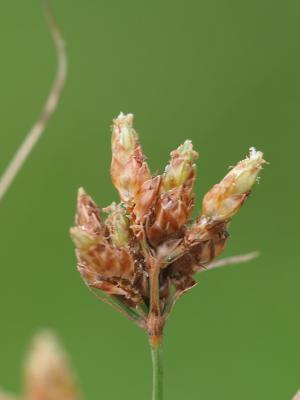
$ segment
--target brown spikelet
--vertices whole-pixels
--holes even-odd
[[[105,244],[101,244],[91,245],[87,250],[83,251],[78,250],[77,255],[79,263],[83,263],[84,265],[88,266],[87,269],[93,273],[98,275],[102,277],[114,277],[125,278],[130,280],[133,276],[134,271],[134,267],[132,257],[127,249],[122,249],[115,247],[110,244],[106,242]]]
[[[183,145],[179,146],[177,150],[171,152],[171,159],[162,178],[160,191],[160,195],[154,208],[147,222],[146,228],[147,236],[150,242],[155,246],[171,235],[179,232],[183,225],[187,222],[191,215],[194,205],[194,198],[193,189],[196,173],[196,169],[194,162],[198,155],[194,150],[190,141],[186,141]]]
[[[257,179],[257,177],[262,168],[262,165],[266,163],[261,152],[257,151],[251,147],[249,157],[239,162],[218,184],[214,185],[212,189],[206,193],[203,200],[202,211],[203,215],[214,219],[223,220],[227,220],[237,213],[247,198],[253,186]]]
[[[92,199],[80,188],[78,199],[76,221],[77,225],[70,232],[77,249],[76,253],[78,261],[78,269],[81,275],[88,286],[101,290],[109,296],[121,296],[133,303],[139,303],[141,300],[141,296],[137,294],[136,290],[132,285],[136,270],[133,258],[130,251],[129,242],[129,231],[126,219],[126,211],[123,206],[119,205],[113,204],[105,209],[109,214],[107,221],[103,222],[100,217],[98,209]]]
[[[186,223],[190,216],[193,208],[194,202],[184,194],[185,188],[181,187],[179,188],[175,188],[165,193],[161,194],[156,206],[149,218],[146,227],[147,236],[151,244],[156,246],[171,235],[180,231],[181,227]]]
[[[190,250],[183,253],[185,254],[176,260],[169,266],[170,270],[170,274],[178,287],[178,282],[182,288],[185,288],[185,283],[189,287],[191,283],[190,279],[198,272],[204,271],[207,265],[223,251],[228,237],[227,226],[227,222],[210,223],[202,218],[186,229],[184,243],[183,247]],[[185,280],[188,275],[189,279]]]
[[[78,191],[76,220],[75,221],[77,226],[92,235],[98,236],[103,233],[104,227],[101,220],[99,210],[96,204],[91,197],[86,194],[83,188],[80,188]]]
[[[133,201],[136,194],[144,183],[151,178],[150,172],[140,145],[139,145],[137,133],[135,131],[132,126],[133,118],[133,114],[124,115],[121,113],[113,122],[112,147],[111,178],[119,193],[121,200],[125,202]]]
[[[133,210],[134,215],[138,224],[142,223],[145,217],[149,215],[151,208],[154,207],[157,201],[159,190],[160,190],[161,178],[160,176],[156,176],[144,182],[136,193],[135,196],[135,202]]]

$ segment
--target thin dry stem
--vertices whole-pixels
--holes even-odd
[[[15,178],[20,171],[24,163],[30,154],[45,129],[50,118],[54,112],[61,96],[61,93],[64,86],[67,74],[67,59],[65,49],[64,41],[57,25],[54,17],[50,9],[47,1],[44,1],[43,4],[46,17],[57,53],[57,72],[48,97],[41,114],[39,118],[28,133],[21,145],[6,168],[0,180],[0,200],[3,198]]]
[[[211,269],[225,266],[230,265],[238,264],[250,261],[255,258],[256,258],[261,254],[257,251],[255,251],[246,254],[228,257],[212,262],[211,263],[207,265],[207,269]]]

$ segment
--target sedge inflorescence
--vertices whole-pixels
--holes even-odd
[[[265,161],[261,152],[251,148],[249,156],[230,170],[225,177],[204,196],[201,214],[192,222],[191,217],[195,202],[193,189],[196,177],[196,161],[198,154],[193,148],[191,140],[187,140],[171,153],[170,161],[162,174],[152,175],[146,161],[136,132],[133,127],[133,114],[125,115],[121,113],[113,122],[112,135],[112,152],[111,173],[112,181],[120,196],[120,204],[113,203],[101,210],[108,215],[105,220],[101,215],[101,211],[93,200],[83,189],[79,189],[75,227],[71,228],[71,236],[75,244],[79,271],[86,284],[103,300],[109,303],[146,330],[151,337],[161,336],[164,325],[177,299],[196,284],[194,276],[207,267],[223,250],[228,237],[227,229],[230,221],[246,200]]]

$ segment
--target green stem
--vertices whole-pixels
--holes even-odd
[[[155,337],[150,337],[150,344],[152,360],[153,374],[152,400],[163,400],[163,363],[162,346],[162,342],[161,338]]]

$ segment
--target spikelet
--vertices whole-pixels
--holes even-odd
[[[187,140],[175,150],[171,152],[171,159],[165,170],[163,177],[162,186],[162,192],[166,192],[175,188],[181,187],[183,185],[187,185],[187,190],[192,191],[193,185],[195,178],[195,173],[196,167],[194,163],[198,157],[198,153],[193,150],[193,146],[191,140]]]
[[[144,182],[136,193],[135,198],[133,212],[137,224],[141,224],[145,222],[145,218],[149,216],[151,210],[155,205],[157,201],[161,183],[161,176],[155,176]]]
[[[70,233],[76,247],[79,263],[87,266],[91,273],[105,277],[111,278],[116,277],[129,279],[132,278],[134,270],[133,261],[127,249],[123,247],[119,247],[113,244],[109,239],[109,233],[105,224],[101,221],[98,209],[96,205],[90,197],[80,188],[78,197],[76,223],[75,227],[71,228]],[[113,236],[115,241],[117,236],[114,232]]]
[[[151,178],[150,172],[140,145],[139,145],[137,133],[133,128],[133,115],[131,114],[125,115],[122,112],[113,122],[112,145],[112,151],[111,174],[112,180],[119,193],[120,197],[123,202],[128,202],[133,201],[137,193],[145,182]]]
[[[251,147],[249,157],[239,162],[223,179],[219,184],[213,186],[213,188],[204,196],[203,203],[202,214],[216,220],[226,220],[232,217],[240,209],[250,192],[265,161],[263,158],[263,153],[252,148]]]
[[[103,209],[104,212],[108,213],[107,219],[105,220],[105,224],[108,228],[108,229],[112,243],[117,246],[124,246],[128,245],[130,238],[129,226],[130,222],[128,212],[125,205],[121,203],[117,205],[114,201],[111,205]]]
[[[106,223],[101,221],[98,209],[96,205],[90,197],[85,193],[83,189],[79,189],[76,220],[77,225],[70,229],[70,234],[77,249],[76,253],[78,261],[78,269],[87,286],[98,289],[110,296],[120,296],[124,301],[133,304],[137,304],[141,302],[141,298],[136,289],[132,286],[132,282],[135,276],[135,267],[133,258],[128,245],[129,237],[129,223],[124,206],[113,204],[105,209],[110,214]]]
[[[248,196],[264,163],[263,154],[251,147],[249,157],[239,162],[225,177],[220,183],[214,186],[204,197],[203,202],[202,215],[191,225],[186,229],[185,236],[185,247],[191,249],[183,258],[176,261],[170,267],[171,273],[177,286],[179,285],[183,286],[182,282],[186,280],[186,275],[192,276],[197,272],[204,269],[214,258],[221,254],[225,247],[226,242],[229,236],[227,229],[231,217],[235,215],[241,207]]]
[[[194,201],[193,186],[195,181],[196,169],[194,162],[198,155],[193,149],[191,141],[187,140],[181,145],[175,151],[171,152],[171,159],[163,174],[159,198],[151,216],[149,217],[147,225],[147,236],[149,240],[153,245],[157,245],[169,236],[179,231],[183,225],[187,222],[191,215],[194,205]]]

